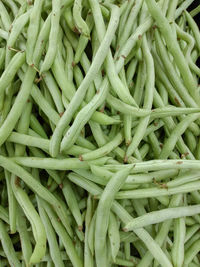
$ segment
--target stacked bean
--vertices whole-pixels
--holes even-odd
[[[198,86],[200,70],[196,63],[200,52],[200,32],[193,18],[200,10],[199,6],[190,12],[186,11],[193,1],[183,0],[107,0],[100,2],[96,0],[1,0],[0,6],[0,202],[0,266],[73,266],[80,267],[135,266],[194,267],[200,266],[200,233],[200,173],[200,96]]]

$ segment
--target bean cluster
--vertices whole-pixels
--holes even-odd
[[[86,267],[133,266],[196,267],[200,266],[200,93],[199,85],[200,69],[197,63],[200,53],[200,32],[195,20],[200,10],[200,5],[191,10],[192,0],[8,0],[0,0],[0,267],[11,266],[61,267],[65,266]]]

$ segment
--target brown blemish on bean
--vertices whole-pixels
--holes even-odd
[[[177,105],[180,106],[180,103],[178,99],[177,98],[176,96],[174,99]]]

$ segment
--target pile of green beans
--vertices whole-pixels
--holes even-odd
[[[150,267],[200,267],[200,90],[199,86],[200,68],[197,63],[200,53],[200,32],[195,20],[200,11],[200,5],[193,7],[194,0],[5,0],[0,0],[0,267],[8,266],[17,267],[54,267],[108,267],[127,266]]]

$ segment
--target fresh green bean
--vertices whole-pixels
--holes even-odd
[[[50,248],[50,254],[53,261],[55,265],[55,266],[59,266],[64,267],[64,263],[61,257],[61,253],[58,246],[56,238],[56,235],[54,230],[46,213],[43,207],[42,206],[40,199],[38,199],[39,209],[39,213],[41,217],[41,221],[42,219],[44,226],[45,224],[45,229],[49,246]]]
[[[106,33],[104,40],[103,40],[97,53],[90,69],[81,85],[78,89],[71,102],[68,108],[63,115],[59,121],[51,139],[50,151],[51,155],[55,156],[58,154],[60,143],[62,136],[63,132],[66,128],[67,125],[70,121],[72,116],[79,106],[84,97],[87,90],[88,86],[92,81],[94,77],[94,76],[99,70],[106,56],[107,50],[108,49],[114,33],[115,33],[116,28],[118,23],[118,9],[115,9],[113,16],[114,18],[110,21],[112,22]]]
[[[96,223],[95,232],[95,253],[97,266],[107,265],[107,259],[105,242],[109,221],[109,212],[116,193],[117,193],[125,181],[130,171],[130,167],[120,171],[114,175],[108,183],[100,199],[97,209]]]
[[[30,21],[29,26],[27,31],[27,35],[26,54],[26,59],[28,64],[30,65],[34,62],[32,62],[32,57],[39,29],[40,24],[40,20],[41,16],[42,8],[44,1],[45,0],[39,1],[41,0],[35,1],[34,0],[34,5],[30,15]]]
[[[47,189],[34,179],[33,178],[30,173],[29,173],[21,167],[9,159],[2,156],[0,156],[0,165],[4,167],[6,169],[22,179],[28,184],[28,186],[37,192],[38,195],[46,200],[53,205],[53,206],[58,214],[58,215],[65,226],[70,235],[71,233],[71,229],[68,221],[65,214],[60,206],[58,201],[56,199]]]
[[[172,54],[181,74],[185,85],[192,96],[196,102],[196,103],[200,103],[200,101],[199,97],[197,93],[196,86],[194,80],[187,63],[185,61],[183,54],[178,45],[177,40],[175,40],[174,36],[171,29],[170,25],[166,18],[163,16],[161,11],[159,7],[154,0],[146,1],[146,3],[149,11],[156,21],[158,25],[159,29],[163,35],[166,42],[168,48],[171,53]]]
[[[13,174],[11,178],[11,183],[12,189],[16,198],[18,202],[22,208],[32,227],[33,231],[33,233],[36,243],[34,250],[30,258],[29,263],[30,264],[34,264],[38,263],[42,259],[45,254],[46,250],[46,235],[44,226],[38,214],[24,190],[20,187],[20,184],[16,184],[19,182],[15,181],[18,179]]]
[[[73,190],[69,181],[65,180],[63,182],[63,186],[62,190],[67,203],[72,213],[80,231],[82,230],[82,219],[81,214],[79,209],[77,200],[74,194]]]
[[[63,227],[63,225],[58,222],[56,217],[55,214],[51,208],[48,203],[44,202],[44,200],[41,200],[43,206],[53,226],[56,230],[56,231],[61,238],[65,248],[67,254],[74,265],[75,266],[79,267],[83,266],[81,261],[77,254],[72,241],[70,237]]]
[[[61,9],[61,1],[59,0],[57,1],[53,1],[52,4],[51,22],[51,26],[49,40],[49,46],[47,52],[47,53],[40,69],[41,74],[42,73],[49,70],[56,56],[56,52],[57,52],[56,48],[58,39],[59,25]]]
[[[175,143],[179,137],[180,136],[182,135],[190,123],[195,120],[199,118],[199,114],[198,113],[196,114],[188,115],[184,120],[180,122],[172,132],[169,139],[168,138],[164,145],[160,155],[160,158],[163,159],[167,158],[170,152],[173,150]]]
[[[80,33],[84,35],[88,38],[90,37],[90,33],[87,23],[83,20],[81,16],[82,6],[82,0],[76,0],[74,1],[73,10],[73,17],[77,28]]]
[[[6,257],[10,265],[17,266],[21,266],[21,265],[17,257],[11,240],[9,236],[5,227],[5,223],[0,220],[0,235],[1,243],[6,255]]]
[[[23,64],[25,61],[25,53],[21,52],[18,52],[12,59],[3,73],[0,79],[0,96],[1,98],[6,88],[11,82],[15,76],[18,70]]]

